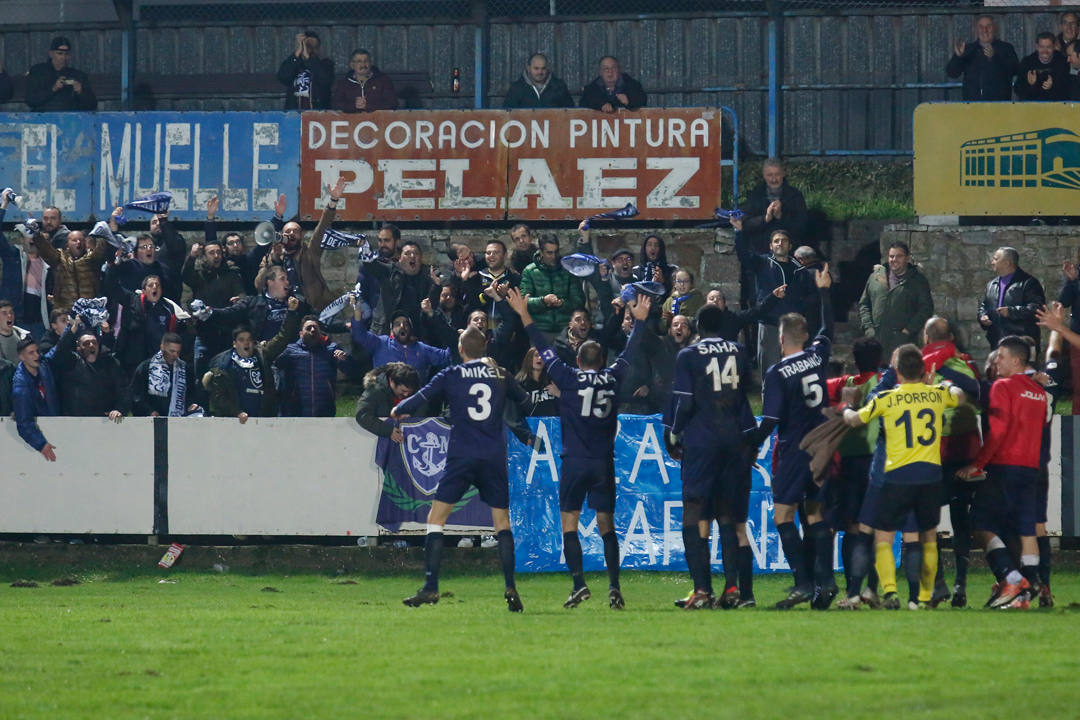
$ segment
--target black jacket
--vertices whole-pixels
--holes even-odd
[[[13,84],[10,78],[5,71],[0,70],[0,103],[4,103],[10,101],[13,96]]]
[[[334,68],[333,61],[327,58],[316,57],[305,59],[291,55],[282,62],[277,73],[277,80],[287,88],[285,102],[285,109],[329,109],[331,102],[331,95],[334,78]],[[305,72],[309,74],[310,82],[309,90],[310,96],[302,99],[297,97],[296,79]]]
[[[991,348],[995,348],[1002,338],[1009,335],[1027,335],[1035,339],[1039,344],[1040,332],[1034,313],[1045,304],[1045,294],[1040,282],[1022,269],[1017,268],[1005,290],[1000,307],[1009,307],[1009,317],[1001,317],[997,311],[1000,286],[1000,277],[995,277],[987,283],[985,295],[979,305],[979,316],[984,315],[990,319],[991,325],[984,329]]]
[[[55,70],[50,61],[46,61],[33,66],[29,71],[26,82],[26,102],[31,110],[41,112],[70,111],[93,111],[97,109],[97,100],[85,73],[69,66],[60,71]],[[71,85],[65,85],[58,91],[54,92],[52,88],[56,81],[61,76],[70,80],[78,81],[82,86],[82,92],[77,95]]]
[[[133,416],[140,417],[150,416],[155,411],[161,418],[169,415],[170,396],[161,397],[149,394],[148,385],[149,366],[152,358],[146,358],[136,369],[131,380],[132,412]],[[184,364],[186,377],[186,389],[184,401],[184,410],[197,401],[197,390],[201,388],[201,384],[194,374],[193,368],[182,359],[178,358],[175,362]]]
[[[539,95],[523,74],[511,84],[506,94],[504,105],[505,109],[524,108],[567,108],[574,107],[573,99],[564,81],[559,78],[551,76]]]
[[[241,413],[240,388],[237,373],[240,372],[232,362],[232,348],[213,356],[209,364],[208,377],[199,379],[206,391],[210,415],[220,417],[236,417]],[[261,373],[263,393],[259,417],[275,417],[278,411],[278,396],[272,364],[299,331],[301,314],[296,312],[288,312],[279,332],[271,340],[256,344],[254,352]]]
[[[622,73],[614,92],[609,94],[605,87],[603,79],[599,76],[583,88],[579,107],[600,110],[604,104],[609,103],[616,109],[624,108],[632,111],[647,105],[647,96],[641,84],[629,75]],[[628,101],[624,104],[614,96],[619,93],[626,94]]]
[[[1021,60],[1017,73],[1014,88],[1018,99],[1025,101],[1060,101],[1068,99],[1071,85],[1068,62],[1061,53],[1055,52],[1052,57],[1050,62],[1045,64],[1040,61],[1037,53],[1032,53]],[[1032,86],[1028,82],[1027,75],[1028,71],[1035,71],[1037,75],[1036,83]],[[1043,90],[1042,85],[1048,75],[1053,80],[1052,87],[1048,90]]]
[[[963,54],[959,56],[953,53],[946,67],[946,74],[954,79],[963,75],[962,88],[962,97],[964,101],[1008,101],[1012,99],[1012,82],[1016,74],[1019,63],[1014,47],[1009,43],[995,39],[992,43],[994,52],[993,57],[987,58],[979,43],[975,40],[966,44]]]
[[[252,329],[255,339],[260,342],[272,339],[280,329],[280,324],[267,325],[271,309],[270,301],[264,292],[263,293],[255,296],[245,296],[231,306],[224,308],[216,308],[207,323],[213,324],[223,331],[230,333],[238,325],[246,325]],[[301,317],[312,312],[310,306],[301,299],[298,311]],[[282,315],[282,322],[286,319],[287,315]]]
[[[780,190],[781,217],[768,222],[765,221],[766,211],[770,203],[766,184],[762,181],[749,193],[741,208],[745,214],[742,232],[748,235],[755,252],[768,252],[768,239],[772,232],[779,229],[786,230],[791,237],[792,251],[803,242],[803,238],[806,233],[808,221],[806,202],[801,192],[789,184],[785,178]]]
[[[127,378],[115,356],[104,348],[100,348],[96,362],[90,363],[76,351],[77,334],[69,330],[61,336],[54,358],[53,365],[60,393],[63,416],[86,417],[102,417],[115,409],[127,415],[132,409],[131,390]]]

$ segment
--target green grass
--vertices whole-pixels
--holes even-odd
[[[814,612],[807,609],[679,612],[671,604],[689,585],[682,574],[628,573],[623,577],[627,611],[610,612],[602,592],[573,612],[560,608],[570,585],[563,575],[524,576],[518,581],[526,613],[508,614],[501,598],[501,578],[487,573],[446,573],[441,587],[454,593],[436,606],[407,609],[399,601],[418,587],[419,576],[399,573],[357,576],[209,574],[179,569],[168,575],[176,584],[158,584],[166,573],[130,575],[88,574],[80,586],[27,588],[0,587],[0,718],[549,718],[824,717],[1012,718],[1019,707],[1037,707],[1040,717],[1075,717],[1080,613],[1068,601],[1080,597],[1080,575],[1073,571],[1054,576],[1059,608],[1025,613],[977,610]],[[758,578],[757,595],[764,605],[781,598],[788,577]],[[980,600],[990,578],[982,572],[971,577],[972,600]],[[589,575],[593,589],[604,589],[604,577]]]

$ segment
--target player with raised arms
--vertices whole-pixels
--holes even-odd
[[[574,584],[564,607],[573,608],[592,596],[583,576],[583,553],[578,532],[581,509],[587,497],[589,505],[596,513],[598,531],[603,542],[604,556],[609,578],[609,607],[622,610],[625,606],[619,580],[619,547],[614,525],[616,486],[614,468],[614,444],[618,422],[617,398],[619,389],[630,367],[629,358],[639,347],[651,304],[650,297],[641,295],[629,305],[635,324],[624,349],[611,366],[603,367],[603,347],[595,341],[585,341],[577,351],[577,369],[562,362],[533,323],[527,307],[528,298],[512,287],[507,297],[509,304],[521,318],[525,331],[543,359],[547,373],[560,389],[559,405],[563,446],[559,490],[560,512],[566,563]]]
[[[800,603],[813,600],[812,607],[823,610],[828,608],[837,591],[833,571],[833,536],[823,514],[824,491],[814,482],[809,455],[798,447],[804,436],[825,420],[822,412],[828,402],[825,380],[831,351],[832,309],[829,291],[831,279],[827,264],[814,275],[821,302],[822,327],[810,343],[806,319],[798,313],[786,313],[779,320],[779,338],[783,358],[765,372],[763,382],[763,421],[751,440],[754,447],[759,447],[776,427],[778,435],[773,454],[772,492],[774,501],[774,519],[786,559],[793,571],[794,585],[786,597],[775,605],[779,609],[788,609]],[[806,512],[807,533],[815,548],[813,567],[808,568],[804,559],[803,541],[794,522],[796,510],[801,502]]]
[[[507,398],[526,409],[529,404],[528,395],[505,370],[485,355],[488,340],[481,330],[470,326],[459,336],[458,349],[463,363],[443,369],[414,395],[396,405],[390,415],[396,419],[406,418],[423,403],[436,409],[444,399],[448,405],[451,428],[445,474],[438,487],[428,517],[425,544],[425,584],[416,594],[405,599],[404,604],[414,607],[439,602],[438,579],[444,542],[444,526],[455,505],[472,485],[476,487],[482,500],[490,506],[505,583],[504,597],[511,612],[520,612],[524,609],[514,581],[514,539],[510,529],[506,442],[504,423],[504,409]]]

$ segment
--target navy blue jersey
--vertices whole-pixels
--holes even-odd
[[[670,407],[665,422],[674,434],[681,435],[683,444],[689,447],[707,447],[722,442],[740,441],[743,432],[757,427],[746,396],[751,378],[749,360],[744,348],[739,343],[718,338],[703,340],[680,351],[676,358],[674,383]]]
[[[763,418],[778,421],[778,442],[798,444],[808,432],[824,421],[823,410],[828,404],[828,395],[825,382],[831,344],[827,336],[819,335],[804,350],[784,358],[767,370],[763,384]]]
[[[504,409],[507,398],[520,405],[526,404],[527,395],[520,386],[502,367],[490,365],[488,361],[479,359],[443,369],[415,394],[397,405],[398,413],[410,414],[426,401],[431,408],[438,408],[444,398],[448,404],[451,429],[447,458],[489,459],[505,463],[506,449],[504,422]]]
[[[549,376],[560,389],[559,408],[562,429],[563,457],[609,459],[613,457],[618,418],[617,395],[622,382],[630,368],[627,357],[640,342],[641,333],[646,331],[641,323],[637,322],[624,349],[613,364],[599,370],[582,370],[562,362],[533,323],[527,326],[526,330],[532,343],[540,353]]]

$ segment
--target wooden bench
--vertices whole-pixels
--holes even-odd
[[[277,79],[275,73],[250,73],[232,74],[228,73],[188,75],[138,73],[135,78],[133,108],[137,110],[172,109],[158,106],[158,102],[207,101],[208,106],[220,99],[222,109],[227,109],[229,100],[281,100],[282,107],[286,89]],[[435,91],[428,72],[392,71],[387,73],[393,81],[399,97],[399,107],[407,109],[422,107],[422,99],[432,97]],[[100,103],[116,104],[121,98],[121,79],[119,74],[89,74],[90,84]],[[14,91],[13,102],[7,105],[13,109],[20,104],[24,110],[26,75],[12,76]]]

